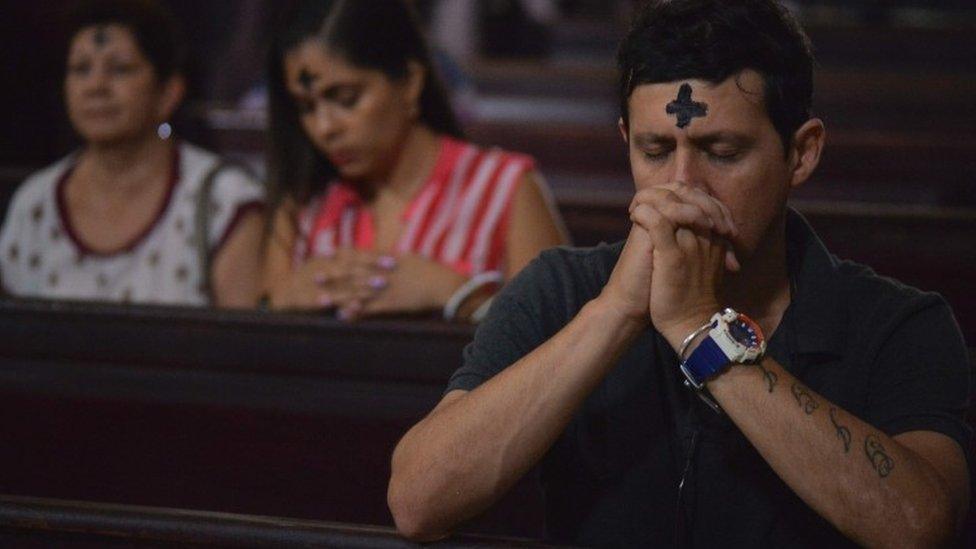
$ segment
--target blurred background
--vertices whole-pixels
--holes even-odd
[[[973,205],[965,180],[972,174],[975,112],[971,98],[976,90],[976,6],[968,0],[870,0],[854,1],[795,0],[787,3],[800,17],[814,44],[820,65],[815,88],[815,110],[830,129],[830,149],[820,174],[817,196],[892,202]],[[564,177],[583,178],[602,190],[628,176],[615,126],[616,115],[614,55],[618,40],[626,30],[635,0],[416,0],[460,114],[474,140],[538,154],[544,170],[556,184]],[[264,120],[263,66],[268,33],[281,3],[268,0],[167,0],[181,21],[191,46],[188,66],[191,92],[175,125],[177,132],[190,140],[232,155],[249,156],[260,166]],[[65,41],[61,27],[66,0],[4,1],[0,26],[4,106],[0,158],[3,189],[74,148],[61,99]]]

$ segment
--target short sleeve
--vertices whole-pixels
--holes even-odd
[[[3,214],[3,222],[0,228],[0,294],[13,292],[6,286],[16,279],[15,272],[21,254],[17,242],[17,234],[19,230],[19,212],[16,199],[12,199],[7,209]]]
[[[211,191],[209,212],[210,218],[208,238],[211,249],[215,253],[222,248],[242,218],[248,213],[262,210],[265,204],[264,190],[262,184],[247,172],[244,168],[232,165],[225,168],[218,174]]]
[[[551,259],[555,253],[548,251],[528,264],[495,298],[487,315],[480,323],[473,340],[463,351],[463,364],[450,378],[446,393],[458,389],[470,391],[519,360],[544,342],[562,327],[569,320],[565,314],[559,314],[566,308],[560,281],[563,277],[557,272],[557,267]]]
[[[564,327],[586,303],[599,294],[607,280],[622,247],[620,243],[614,246],[601,245],[594,248],[582,249],[560,246],[544,251],[513,278],[494,299],[491,308],[479,325],[472,342],[464,349],[462,366],[451,376],[446,393],[458,389],[470,391],[534,350]]]
[[[890,332],[877,357],[876,367],[869,390],[869,416],[864,419],[890,435],[919,430],[935,431],[944,434],[957,441],[968,457],[970,450],[972,431],[966,420],[971,382],[970,361],[962,335],[949,307],[943,300],[930,293]]]
[[[3,224],[0,228],[0,282],[3,292],[15,295],[24,295],[32,290],[37,278],[36,273],[31,273],[29,265],[38,263],[40,255],[45,252],[42,235],[54,208],[53,197],[50,193],[55,176],[60,172],[61,162],[33,175],[23,182],[14,193],[4,215]]]

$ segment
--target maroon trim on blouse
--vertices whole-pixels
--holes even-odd
[[[221,235],[215,247],[209,251],[209,256],[212,260],[217,257],[219,253],[230,238],[237,226],[248,213],[255,212],[263,212],[267,205],[261,200],[252,200],[239,205],[233,215],[233,216]]]
[[[142,230],[131,240],[119,248],[108,251],[100,251],[92,249],[82,241],[72,224],[67,206],[66,194],[66,184],[76,166],[73,162],[65,171],[56,184],[55,196],[58,213],[65,232],[80,254],[97,257],[109,257],[130,252],[149,236],[165,215],[172,201],[175,189],[181,179],[180,150],[180,144],[176,143],[173,147],[172,160],[166,194],[164,199],[151,223]]]

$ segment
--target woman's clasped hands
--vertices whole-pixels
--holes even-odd
[[[389,255],[350,248],[340,248],[332,255],[310,258],[293,272],[272,298],[274,308],[334,311],[339,319],[350,321],[361,317],[386,314],[411,314],[441,309],[453,293],[466,280],[462,275],[440,264],[415,254]]]

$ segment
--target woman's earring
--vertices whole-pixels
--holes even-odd
[[[164,122],[158,126],[157,130],[157,134],[159,138],[165,140],[169,138],[172,134],[172,126],[168,122]]]

